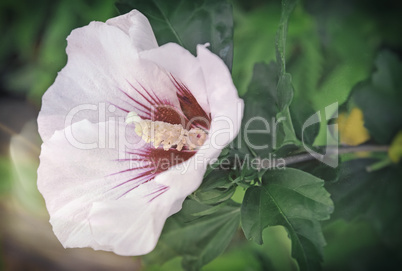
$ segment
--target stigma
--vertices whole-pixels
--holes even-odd
[[[139,136],[147,143],[152,143],[153,147],[156,148],[162,147],[166,151],[173,148],[179,151],[183,150],[183,148],[193,150],[203,145],[207,137],[207,133],[203,129],[197,128],[193,128],[189,130],[185,129],[181,124],[171,124],[166,122],[143,119],[135,112],[129,112],[126,118],[126,123],[130,124],[131,123],[135,124],[135,133]]]

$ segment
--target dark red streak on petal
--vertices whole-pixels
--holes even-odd
[[[129,82],[127,81],[130,86],[141,96],[150,104],[153,105],[151,104],[155,104],[148,99],[150,98],[155,101],[144,88],[143,89],[147,92],[148,96],[150,96],[149,98],[148,98],[136,88]],[[148,109],[150,110],[149,107]]]
[[[152,197],[149,201],[149,202],[153,201],[153,200],[161,195],[166,192],[169,188],[170,187],[164,186],[163,186],[159,189],[158,189],[155,191],[147,195],[148,196],[150,196],[156,194],[156,195]]]
[[[200,105],[189,89],[188,90],[187,86],[180,82],[171,74],[171,79],[177,90],[177,96],[179,100],[182,111],[187,118],[191,122],[191,127],[200,127],[209,130],[211,121],[211,118]]]
[[[146,195],[149,196],[150,196],[162,191],[168,188],[167,186],[162,186],[162,187]]]
[[[123,111],[124,112],[129,113],[129,110],[127,110],[121,107],[116,105],[116,104],[111,103],[111,105],[115,106],[116,108]]]
[[[141,84],[138,82],[137,82],[141,87],[154,102],[153,104],[164,104],[162,100],[156,95],[154,91],[152,91],[153,95],[151,95],[149,91]],[[136,88],[137,92],[140,92],[137,90]],[[140,95],[142,95],[141,92]],[[144,95],[143,97],[145,98]]]
[[[196,152],[194,151],[179,151],[175,149],[171,149],[166,151],[161,148],[156,149],[151,147],[149,147],[139,152],[126,152],[127,154],[132,155],[136,155],[136,157],[130,157],[130,158],[114,160],[114,161],[129,162],[127,161],[140,162],[145,162],[148,164],[146,165],[131,168],[110,174],[107,176],[112,176],[125,173],[131,174],[130,171],[134,175],[133,177],[120,183],[112,188],[113,189],[121,186],[125,184],[132,183],[133,187],[130,188],[119,197],[121,197],[143,184],[148,182],[152,180],[159,174],[167,170],[173,166],[177,165],[186,161],[192,157]],[[164,193],[164,190],[153,198],[151,200]],[[145,169],[147,171],[141,171]]]
[[[173,124],[180,124],[184,126],[187,125],[188,121],[185,116],[181,112],[181,110],[174,107],[168,100],[159,98],[154,92],[149,91],[142,85],[138,82],[142,89],[141,91],[132,84],[127,81],[130,86],[147,102],[148,102],[150,106],[148,106],[136,100],[127,93],[121,90],[129,99],[133,101],[138,105],[144,108],[144,110],[134,107],[139,111],[145,114],[144,119],[149,119],[155,121],[161,121]]]
[[[167,151],[166,151],[161,148],[155,149],[150,147],[147,151],[147,155],[149,159],[153,162],[155,171],[158,174],[163,172],[167,170],[171,167],[177,165],[186,161],[192,157],[196,152],[194,151],[179,151],[175,149],[171,149]]]
[[[116,159],[111,161],[121,162],[130,161],[143,162],[147,162],[147,160],[145,160],[142,158],[128,158],[124,159]]]
[[[148,165],[142,166],[134,168],[131,168],[124,170],[114,173],[113,173],[107,176],[113,176],[118,174],[127,173],[127,172],[136,170],[141,169],[152,168],[152,164],[150,164]]]
[[[127,93],[121,89],[119,88],[120,91],[127,97],[138,105],[143,107],[147,112],[151,112],[151,109],[147,106],[140,102],[136,100],[131,96]]]
[[[184,127],[188,122],[187,118],[181,114],[179,113],[177,109],[171,106],[168,106],[160,105],[156,107],[155,107],[152,113],[152,115],[151,119],[154,121],[161,121],[166,122],[172,124],[180,124]]]
[[[116,188],[128,183],[135,181],[138,181],[133,184],[137,185],[134,187],[138,187],[140,185],[149,181],[155,177],[155,175],[152,170],[150,170],[148,171],[142,172],[142,173],[134,177],[119,184],[113,187],[112,189]]]

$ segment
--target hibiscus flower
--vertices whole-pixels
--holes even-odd
[[[64,247],[90,247],[114,252],[121,255],[143,255],[153,250],[167,218],[180,210],[184,199],[199,187],[208,163],[214,162],[224,147],[233,140],[239,130],[244,105],[232,82],[230,73],[221,59],[212,53],[203,45],[197,45],[197,58],[177,44],[170,43],[159,47],[147,18],[138,11],[134,10],[127,14],[103,22],[92,22],[87,26],[73,30],[67,40],[68,63],[58,75],[54,83],[43,96],[42,106],[38,119],[39,131],[43,141],[38,172],[38,187],[45,200],[54,232]]]

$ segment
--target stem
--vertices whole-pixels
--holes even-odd
[[[363,145],[361,146],[346,146],[338,148],[336,147],[329,147],[326,149],[327,153],[332,154],[337,154],[335,153],[342,154],[360,152],[387,152],[389,147],[389,146],[364,145]],[[309,153],[302,153],[304,154],[300,154],[283,158],[285,161],[285,166],[286,166],[303,162],[313,160],[316,158]]]
[[[290,113],[289,107],[287,107],[284,112],[284,115],[285,119],[283,124],[285,135],[284,144],[286,144],[286,142],[298,144],[295,142],[298,142],[293,125]]]
[[[282,0],[282,9],[280,21],[276,35],[276,56],[278,64],[280,67],[280,75],[282,75],[286,73],[286,60],[285,55],[286,43],[288,23],[289,18],[291,13],[295,7],[297,1],[295,0]]]
[[[394,163],[392,161],[389,157],[387,159],[383,160],[380,161],[367,167],[366,168],[367,171],[370,172],[376,171],[384,168]]]

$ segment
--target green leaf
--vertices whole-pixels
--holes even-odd
[[[182,265],[185,270],[198,270],[223,252],[229,243],[239,226],[240,218],[240,210],[239,205],[231,201],[226,205],[209,215],[198,217],[193,215],[201,212],[205,212],[212,207],[187,198],[183,204],[182,210],[168,219],[164,227],[162,234],[155,250],[145,257],[146,262],[161,264],[175,257],[182,256]]]
[[[205,176],[203,182],[199,188],[193,193],[192,198],[200,202],[200,203],[212,205],[220,203],[230,199],[235,192],[236,188],[233,183],[230,182],[229,177],[229,172],[224,170],[216,169],[211,172]]]
[[[191,214],[194,216],[203,216],[210,215],[216,212],[227,205],[230,202],[226,200],[227,201],[225,201],[214,206],[206,210],[197,213]]]
[[[322,162],[318,160],[314,159],[314,160],[304,162],[291,165],[291,167],[299,169],[311,174],[327,182],[334,182],[338,181],[340,172],[339,167],[334,168],[325,164]]]
[[[352,95],[352,99],[363,112],[364,118],[365,126],[369,131],[370,135],[378,142],[384,144],[390,143],[393,138],[402,127],[402,83],[401,79],[402,69],[402,63],[396,55],[388,51],[382,51],[378,56],[375,63],[376,70],[368,81],[358,84],[354,89]]]
[[[290,112],[295,133],[299,141],[303,141],[303,143],[312,146],[319,132],[320,127],[320,123],[315,123],[303,130],[303,125],[307,120],[310,117],[316,113],[313,109],[313,105],[310,100],[303,97],[297,97],[295,96],[291,105],[290,106]]]
[[[116,4],[121,13],[126,13],[133,9],[138,9],[147,17],[151,24],[159,45],[171,42],[179,44],[194,54],[195,54],[197,44],[201,44],[210,43],[210,48],[212,52],[216,54],[225,62],[229,69],[231,69],[233,60],[233,24],[232,7],[227,1],[221,0],[199,0],[195,1],[175,0],[171,1],[155,0],[119,0]]]
[[[275,170],[267,172],[263,177],[263,183],[261,187],[252,187],[247,190],[245,196],[241,210],[241,217],[242,227],[246,237],[261,244],[263,242],[262,237],[262,233],[263,229],[269,226],[273,226],[282,225],[287,229],[292,243],[292,256],[297,260],[301,270],[317,270],[322,259],[322,249],[325,244],[325,241],[321,231],[320,220],[328,219],[333,210],[333,205],[328,193],[323,187],[324,181],[309,174],[299,170],[288,168],[283,170]]]
[[[223,202],[231,198],[235,192],[236,188],[236,187],[232,185],[231,187],[222,189],[216,189],[205,191],[198,191],[194,193],[193,198],[201,203],[213,205],[218,203]]]
[[[245,107],[242,126],[243,130],[240,134],[244,136],[244,143],[250,148],[252,152],[262,157],[267,157],[270,152],[282,145],[284,137],[284,133],[282,125],[278,124],[276,118],[279,111],[278,104],[277,87],[279,68],[275,62],[271,62],[270,64],[258,63],[254,66],[253,77],[249,85],[247,95],[244,97]]]
[[[341,164],[340,175],[340,180],[336,183],[329,183],[325,186],[331,194],[337,207],[331,219],[341,219],[351,220],[362,217],[371,222],[374,227],[383,238],[383,241],[395,248],[400,248],[402,244],[402,239],[400,235],[400,230],[402,227],[402,219],[400,214],[402,213],[402,171],[401,167],[395,166],[388,167],[371,173],[367,172],[366,168],[379,160],[373,159],[360,159],[349,161]]]
[[[218,168],[212,171],[204,176],[203,182],[197,190],[197,192],[202,191],[209,191],[215,189],[226,189],[232,186],[232,184],[229,180],[228,176],[229,172],[224,170],[221,170]]]

